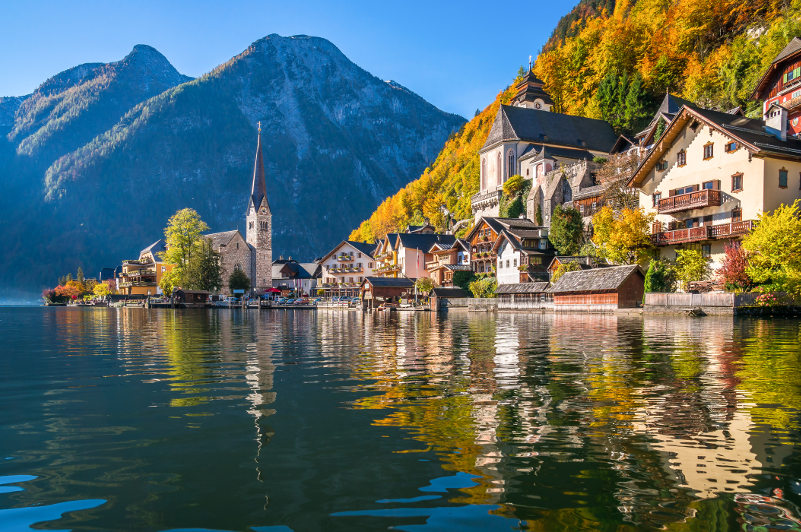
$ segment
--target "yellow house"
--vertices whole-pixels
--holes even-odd
[[[163,262],[159,254],[166,250],[166,244],[164,240],[160,239],[141,251],[138,260],[125,260],[122,264],[122,270],[117,281],[118,290],[121,295],[157,295],[162,293],[159,284],[164,274],[172,270],[173,265]]]
[[[765,121],[717,111],[685,107],[679,112],[634,173],[628,185],[639,189],[639,206],[656,216],[651,235],[664,258],[673,259],[677,248],[696,247],[713,260],[712,268],[718,267],[723,258],[725,243],[741,238],[750,231],[761,213],[774,210],[781,204],[790,204],[801,195],[801,140],[767,127]]]

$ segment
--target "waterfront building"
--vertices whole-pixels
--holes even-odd
[[[123,295],[158,295],[162,293],[159,284],[163,275],[172,269],[173,265],[163,261],[161,254],[167,249],[164,239],[160,239],[149,246],[140,251],[139,258],[134,260],[127,260],[123,261],[117,280],[117,291]]]
[[[272,277],[272,288],[283,291],[293,291],[296,296],[315,296],[321,273],[321,268],[319,262],[301,263],[291,258],[285,259],[281,257],[273,262],[271,275]]]
[[[471,272],[470,259],[470,246],[466,240],[457,238],[453,243],[435,243],[430,250],[433,259],[425,264],[428,275],[434,282],[436,286],[445,287],[452,287],[454,273],[458,271]]]
[[[322,283],[321,287],[326,297],[337,296],[357,296],[364,277],[374,276],[376,245],[361,242],[344,240],[320,259]]]
[[[795,36],[776,57],[759,81],[752,95],[752,100],[763,100],[763,116],[766,121],[766,126],[786,135],[798,135],[801,131],[801,38]]]
[[[624,149],[608,123],[604,121],[550,112],[552,101],[542,88],[542,82],[531,71],[516,87],[517,92],[510,105],[501,105],[483,147],[479,150],[480,164],[480,191],[471,198],[473,214],[477,222],[481,216],[498,217],[504,181],[517,174],[532,181],[530,196],[533,200],[535,210],[539,205],[546,227],[555,204],[572,202],[572,196],[583,188],[597,185],[593,180],[595,167],[591,163],[597,157],[608,157],[613,149]],[[583,167],[563,174],[563,168],[583,161]],[[530,218],[535,219],[535,213],[528,213]],[[577,174],[583,175],[576,183]]]
[[[559,310],[610,310],[626,308],[636,308],[642,304],[644,292],[644,275],[638,264],[585,270],[570,271],[561,276],[547,291],[553,296],[554,307]]]
[[[645,157],[628,184],[639,189],[639,206],[656,216],[652,229],[653,240],[665,258],[674,259],[676,249],[695,247],[712,260],[714,268],[723,260],[725,243],[740,239],[749,232],[760,214],[776,209],[780,204],[790,204],[801,195],[801,140],[786,135],[787,113],[773,130],[769,120],[752,119],[738,115],[684,106],[665,131],[657,144]]]
[[[426,233],[391,233],[387,235],[379,242],[375,256],[377,264],[375,271],[377,276],[398,278],[403,277],[414,279],[430,276],[425,266],[433,261],[432,250],[435,244],[446,245],[453,245],[457,239],[454,235],[446,234]]]
[[[414,280],[404,277],[389,277],[372,276],[365,277],[360,286],[360,294],[363,308],[374,309],[386,302],[396,303],[402,297],[414,291]]]
[[[509,284],[539,280],[547,280],[546,267],[554,253],[548,239],[548,230],[525,218],[513,218],[481,217],[472,230],[464,238],[470,244],[472,270],[476,274],[496,272],[498,284]]]

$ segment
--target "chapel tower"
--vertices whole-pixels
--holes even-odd
[[[246,217],[246,241],[252,248],[251,273],[251,284],[253,289],[260,293],[272,286],[272,218],[267,196],[265,174],[261,142],[261,127],[259,122],[256,156],[251,188]]]

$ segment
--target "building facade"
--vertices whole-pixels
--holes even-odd
[[[260,134],[261,128],[259,123],[257,147],[251,190],[246,216],[246,240],[252,250],[250,271],[251,286],[258,293],[262,293],[272,287],[272,217],[267,196],[265,174]]]
[[[374,255],[377,245],[347,240],[338,244],[320,260],[322,287],[325,296],[358,296],[363,279],[374,275],[375,263]]]

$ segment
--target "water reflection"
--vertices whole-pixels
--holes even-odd
[[[58,527],[77,529],[106,529],[123,519],[134,529],[157,530],[197,527],[224,530],[427,528],[639,530],[645,528],[704,530],[757,527],[798,528],[801,379],[800,327],[797,322],[590,315],[362,314],[358,312],[184,311],[32,309],[30,314],[0,315],[0,332],[19,356],[0,358],[0,374],[15,376],[0,384],[0,455],[18,458],[0,463],[0,475],[36,475],[22,492],[0,478],[0,513],[39,505],[57,508],[64,500],[108,500],[103,507],[58,519]]]

